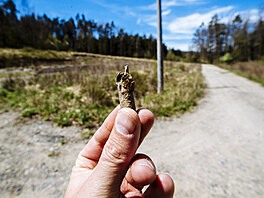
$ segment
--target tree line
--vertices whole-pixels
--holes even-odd
[[[37,49],[47,49],[65,51],[69,50],[76,51],[112,55],[146,58],[156,58],[156,40],[151,34],[148,38],[146,35],[142,36],[138,34],[134,35],[128,34],[124,29],[115,27],[114,22],[103,24],[99,24],[92,20],[87,20],[84,15],[77,14],[76,19],[71,18],[67,20],[57,18],[51,19],[46,15],[41,16],[37,16],[33,13],[19,17],[17,15],[18,11],[13,0],[0,0],[0,48],[16,48],[31,47]],[[168,51],[166,46],[163,43],[163,55],[166,56]]]
[[[207,26],[203,23],[196,31],[194,35],[193,41],[196,48],[199,53],[200,60],[205,61],[211,62],[211,63],[219,61],[226,62],[239,61],[264,60],[264,21],[261,16],[256,23],[250,23],[250,19],[244,19],[244,21],[240,15],[235,16],[231,22],[227,23],[221,23],[219,18],[216,14],[211,20]]]

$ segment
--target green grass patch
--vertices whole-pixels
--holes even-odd
[[[33,76],[29,79],[14,79],[10,78],[5,81],[0,89],[0,105],[21,112],[21,116],[26,117],[37,117],[46,120],[50,120],[63,127],[74,125],[78,125],[90,130],[82,135],[82,139],[86,139],[87,137],[92,135],[92,130],[100,126],[110,112],[119,104],[116,83],[116,76],[119,71],[115,70],[107,70],[103,67],[103,71],[94,73],[88,70],[82,70],[81,72],[77,70],[53,74]],[[157,94],[156,65],[151,68],[147,67],[143,70],[137,71],[130,70],[135,81],[135,99],[137,108],[148,108],[157,116],[164,116],[166,117],[188,111],[193,107],[197,105],[197,101],[203,94],[204,83],[200,65],[190,64],[179,64],[181,65],[165,67],[164,74],[164,92],[161,94]]]
[[[32,107],[33,108],[26,108],[22,111],[21,115],[24,117],[32,117],[32,116],[37,114],[37,112],[36,108]]]
[[[48,152],[48,157],[58,157],[60,153],[58,152],[53,151],[49,153]]]
[[[89,139],[92,135],[93,137],[94,131],[93,130],[89,130],[84,132],[81,134],[81,138],[82,140]]]

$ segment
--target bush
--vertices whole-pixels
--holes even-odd
[[[223,63],[231,63],[233,60],[233,58],[230,53],[226,53],[225,55],[220,58],[220,61]]]
[[[21,114],[23,117],[32,117],[32,116],[37,114],[37,112],[36,108],[27,108],[23,110]]]
[[[261,60],[264,64],[264,54],[261,58]]]
[[[166,55],[166,60],[173,61],[181,61],[181,57],[177,56],[172,52],[168,52],[167,57]]]

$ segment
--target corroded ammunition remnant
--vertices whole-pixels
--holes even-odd
[[[134,110],[136,110],[133,93],[134,89],[134,81],[132,77],[129,73],[128,65],[126,65],[125,68],[125,72],[120,72],[117,77],[117,87],[119,94],[119,95],[120,104],[121,108],[127,107],[125,108],[131,108]]]

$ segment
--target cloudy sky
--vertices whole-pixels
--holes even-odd
[[[113,21],[118,28],[123,28],[129,33],[135,34],[139,33],[141,35],[146,34],[148,37],[151,33],[156,38],[156,32],[157,20],[156,13],[157,11],[156,0],[74,0],[14,0],[22,14],[27,11],[22,8],[22,2],[34,12],[38,15],[43,15],[45,12],[50,18],[58,17],[61,19],[68,19],[71,17],[75,17],[77,13],[84,14],[87,19],[92,19],[99,23],[104,23]],[[259,7],[264,5],[264,0],[181,0],[162,0],[163,40],[163,41],[169,48],[180,49],[184,51],[187,51],[192,43],[193,34],[197,28],[203,21],[206,25],[209,22],[213,15],[218,14],[221,20],[227,22],[231,20],[232,16],[239,14],[246,18],[248,18],[253,22],[257,21],[259,14]]]

